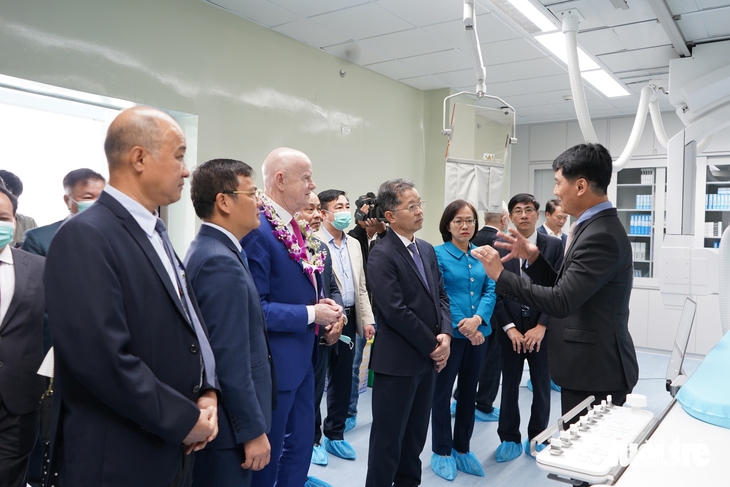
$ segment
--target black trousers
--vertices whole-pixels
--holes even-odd
[[[36,440],[38,427],[39,411],[34,411],[26,414],[16,415],[8,411],[5,404],[0,396],[0,485],[7,487],[24,487],[26,483],[26,475],[29,457]]]
[[[501,441],[521,443],[519,401],[519,386],[521,382],[525,360],[528,361],[533,389],[533,394],[530,418],[527,430],[529,439],[533,438],[546,429],[548,425],[550,413],[550,377],[548,367],[547,335],[542,341],[540,351],[518,353],[513,350],[512,343],[504,331],[500,336],[502,364],[502,391],[498,432]]]
[[[450,355],[445,368],[437,374],[432,409],[432,451],[439,455],[451,455],[452,448],[460,453],[466,453],[470,451],[470,440],[473,432],[474,422],[476,389],[480,370],[489,341],[491,337],[487,336],[483,344],[474,347],[467,338],[452,338]],[[457,401],[456,414],[452,436],[450,409],[450,396],[457,373],[461,400]]]
[[[479,378],[478,389],[476,395],[476,409],[486,414],[492,413],[494,408],[493,405],[496,399],[500,384],[500,376],[502,372],[501,347],[500,348],[498,336],[505,333],[501,329],[497,329],[497,326],[493,325],[493,332],[488,341],[485,355]]]
[[[421,481],[421,462],[419,457],[424,447],[427,433],[436,373],[430,360],[419,373],[405,377],[375,373],[372,394],[372,408],[373,420],[370,437],[366,487],[417,486]]]
[[[336,344],[330,346],[319,345],[317,364],[314,369],[315,379],[315,430],[314,443],[319,444],[322,437],[322,421],[320,407],[326,380],[328,380],[327,391],[327,416],[324,421],[324,435],[331,440],[342,440],[349,407],[352,385],[352,369],[354,357],[354,350],[348,345],[339,340]],[[356,316],[353,306],[347,314],[348,322],[343,329],[342,334],[350,337],[354,346],[357,331]]]
[[[612,391],[582,391],[567,389],[561,386],[561,407],[563,415],[579,404],[589,396],[593,395],[596,399],[591,404],[600,404],[601,400],[605,400],[608,395],[612,395],[612,404],[619,406],[624,404],[626,400],[626,395],[632,390]],[[583,410],[571,420],[565,424],[572,424],[577,422],[580,416],[586,414],[587,410]]]

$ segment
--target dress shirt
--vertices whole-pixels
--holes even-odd
[[[412,257],[413,257],[413,252],[410,250],[409,245],[413,243],[415,243],[415,236],[412,241],[408,239],[397,232],[397,231],[393,230],[396,235],[397,235]],[[419,257],[420,255],[420,250],[419,252]],[[416,248],[417,250],[417,246],[416,244]]]
[[[614,207],[610,201],[604,201],[593,206],[585,210],[578,218],[576,222],[577,223],[576,230],[584,222],[591,218],[598,213],[605,210]]]
[[[140,203],[118,190],[108,183],[103,190],[119,202],[132,216],[147,236],[159,258],[166,270],[174,290],[178,288],[176,272],[165,250],[161,236],[155,229],[158,218],[157,212],[151,213]]]
[[[224,228],[216,224],[209,222],[203,222],[202,225],[206,225],[216,229],[228,237],[234,244],[241,254],[242,248],[240,243],[231,232]]]
[[[489,323],[496,300],[495,283],[487,276],[484,268],[476,258],[471,255],[471,250],[477,248],[474,244],[469,244],[469,253],[465,253],[451,242],[447,242],[434,248],[439,266],[443,276],[444,287],[449,297],[452,318],[453,338],[467,338],[458,331],[458,324],[463,319],[479,315],[482,319],[482,324],[477,328],[485,337],[491,334],[492,330]]]
[[[334,265],[338,266],[342,280],[343,289],[340,290],[344,307],[350,307],[355,305],[355,287],[352,266],[347,245],[347,235],[343,232],[339,248],[335,239],[328,231],[323,224],[320,229],[326,238],[325,243],[328,247],[331,255],[338,256],[332,259]]]
[[[533,230],[533,232],[527,239],[532,245],[536,245],[537,236],[537,232]],[[502,328],[505,332],[511,328],[517,326],[513,323],[509,323]],[[519,259],[520,261],[520,275],[522,276],[526,275],[523,272],[524,259]]]
[[[14,260],[10,244],[7,244],[0,253],[0,326],[1,326],[14,295],[15,281]]]
[[[557,234],[552,231],[546,224],[541,225],[544,229],[547,235],[553,236],[561,239],[564,233],[562,230],[558,233]]]
[[[275,211],[277,215],[280,219],[286,223],[286,227],[291,234],[294,235],[293,229],[291,223],[293,216],[287,211],[282,207],[270,198],[266,196],[263,197],[267,199],[266,200],[272,207]],[[315,319],[315,310],[313,305],[307,305],[306,307],[308,318],[307,324],[312,324]],[[316,279],[312,279],[313,284],[316,286]],[[307,253],[309,256],[309,252],[307,249]]]

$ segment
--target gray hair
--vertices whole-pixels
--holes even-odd
[[[394,211],[402,202],[400,199],[400,195],[407,190],[415,188],[413,181],[407,179],[399,178],[389,180],[381,184],[379,188],[377,197],[378,203],[383,212],[388,211]]]

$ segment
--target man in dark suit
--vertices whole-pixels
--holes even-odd
[[[0,191],[0,439],[0,484],[10,487],[21,487],[26,485],[25,479],[29,456],[35,442],[38,428],[39,401],[44,390],[44,379],[36,373],[43,359],[42,330],[45,304],[42,278],[45,259],[11,247],[10,243],[13,237],[17,207],[17,198],[2,185]]]
[[[250,486],[252,471],[260,470],[270,462],[270,445],[267,435],[270,429],[274,395],[274,374],[260,299],[239,241],[252,230],[259,227],[258,195],[251,167],[242,162],[228,159],[213,159],[197,167],[192,177],[191,198],[197,215],[203,222],[186,255],[185,266],[203,317],[207,325],[211,344],[216,360],[216,370],[221,389],[222,400],[219,406],[219,432],[217,438],[196,454],[192,486]]]
[[[316,345],[321,337],[325,343],[335,344],[341,331],[342,309],[334,300],[324,297],[322,275],[324,267],[324,256],[314,249],[319,245],[303,232],[294,215],[308,205],[311,191],[317,187],[312,179],[312,163],[303,152],[287,148],[279,148],[271,152],[264,161],[262,168],[265,192],[261,199],[261,225],[241,240],[242,247],[247,252],[251,272],[262,302],[277,378],[277,407],[273,413],[270,437],[272,462],[263,469],[253,473],[253,486],[304,486],[310,463],[314,433],[314,378],[313,363],[316,359]]]
[[[433,247],[425,241],[415,238],[415,233],[423,227],[423,203],[411,180],[395,179],[384,182],[379,188],[378,201],[390,226],[386,236],[370,251],[367,273],[376,306],[378,327],[369,368],[375,373],[372,395],[372,422],[366,483],[368,487],[419,485],[421,478],[421,463],[419,457],[426,439],[436,373],[443,369],[449,356],[452,331],[450,308]]]
[[[65,219],[26,231],[21,249],[37,255],[46,256],[53,237],[62,224],[69,218],[86,209],[97,200],[106,183],[102,175],[88,168],[81,168],[69,172],[63,179],[64,194],[63,199],[69,211],[69,215]]]
[[[567,249],[562,267],[556,272],[535,247],[514,231],[505,245],[511,252],[503,259],[521,258],[530,262],[526,273],[533,279],[532,284],[512,273],[504,272],[499,253],[485,246],[475,251],[491,278],[495,280],[497,294],[541,309],[552,317],[549,336],[549,362],[552,378],[561,388],[561,412],[565,413],[590,395],[594,395],[597,402],[611,395],[615,404],[621,405],[638,380],[638,366],[634,345],[628,330],[629,303],[632,286],[633,272],[631,246],[625,231],[606,194],[612,173],[612,161],[609,152],[599,144],[580,144],[564,152],[553,163],[556,184],[554,193],[560,200],[566,213],[577,218],[569,233]],[[526,340],[528,349],[534,344]]]
[[[55,235],[46,263],[47,312],[55,349],[55,387],[52,422],[52,470],[58,475],[58,485],[150,486],[189,485],[193,461],[189,453],[202,448],[217,434],[217,400],[215,362],[194,296],[155,209],[178,201],[188,172],[184,162],[185,136],[177,123],[165,113],[146,107],[135,107],[122,111],[109,126],[105,146],[111,179],[94,206],[70,219]],[[77,284],[72,276],[84,276]]]
[[[478,388],[476,398],[475,421],[482,422],[490,422],[499,421],[500,409],[493,406],[499,389],[502,366],[501,352],[498,339],[493,339],[498,336],[499,331],[495,314],[489,319],[494,334],[492,339],[488,340],[484,362],[480,372]],[[506,203],[502,201],[502,212],[484,212],[485,225],[477,234],[472,242],[477,246],[487,245],[491,246],[498,237],[498,232],[504,232],[509,224],[509,213]],[[458,400],[457,390],[454,394],[454,398]]]
[[[494,316],[500,329],[499,338],[502,361],[502,394],[498,432],[501,442],[496,452],[497,462],[514,460],[522,451],[520,429],[519,390],[525,359],[529,364],[533,395],[530,419],[528,426],[528,439],[535,437],[547,427],[550,413],[550,377],[548,367],[548,350],[545,334],[549,331],[550,317],[535,307],[522,304],[499,296],[495,308]],[[553,268],[560,268],[563,258],[563,249],[559,239],[536,232],[536,224],[539,217],[539,203],[532,194],[521,193],[514,196],[507,205],[511,220],[520,235],[535,245]],[[504,269],[527,279],[525,272],[525,262],[514,258],[504,264]],[[527,341],[533,345],[526,347]]]
[[[556,199],[551,199],[546,203],[545,212],[545,216],[546,220],[544,224],[537,228],[537,231],[544,234],[560,238],[564,249],[567,241],[567,235],[562,229],[567,221],[568,215],[563,210],[560,201]]]

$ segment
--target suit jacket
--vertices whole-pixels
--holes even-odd
[[[103,191],[95,205],[65,223],[55,235],[46,263],[45,279],[47,311],[55,348],[55,388],[52,419],[53,469],[60,463],[59,475],[65,485],[130,486],[160,486],[170,482],[180,469],[183,453],[182,442],[197,422],[200,412],[196,404],[201,392],[202,362],[195,330],[188,322],[177,291],[148,237],[131,214],[111,195]],[[199,314],[190,290],[194,311]]]
[[[452,334],[451,316],[449,299],[443,287],[443,282],[433,247],[424,240],[414,239],[423,263],[428,288],[424,282],[409,251],[394,231],[389,228],[385,237],[372,250],[369,257],[367,272],[377,310],[378,329],[371,354],[370,368],[375,372],[395,376],[409,376],[422,371],[426,367],[433,367],[433,362],[429,355],[437,347],[436,334]]]
[[[43,359],[42,332],[44,318],[45,302],[43,282],[44,258],[17,249],[11,248],[15,278],[15,287],[13,296],[0,328],[0,398],[10,413],[17,415],[30,413],[38,409],[40,398],[44,391],[44,379],[36,373]]]
[[[518,331],[523,334],[534,327],[539,323],[550,328],[550,316],[543,312],[535,306],[530,306],[530,312],[529,323],[525,324],[521,317],[521,303],[517,301],[500,297],[498,299],[498,303],[495,308],[495,313],[498,325],[501,329],[510,323],[514,323]],[[563,248],[561,242],[555,237],[549,236],[542,233],[537,233],[537,238],[536,243],[538,248],[552,268],[559,269],[563,261]],[[519,276],[520,274],[520,263],[518,259],[513,259],[504,263],[504,268],[509,271]],[[503,249],[499,249],[501,256],[507,255],[507,251]]]
[[[62,220],[51,224],[31,229],[26,232],[21,248],[31,253],[45,257],[48,253],[48,251],[51,241],[58,230],[65,220]]]
[[[187,252],[185,260],[187,275],[208,328],[210,343],[216,359],[216,371],[222,394],[218,412],[219,426],[218,437],[205,448],[216,449],[233,448],[270,431],[271,423],[271,414],[275,404],[275,376],[266,331],[266,326],[258,292],[243,257],[231,239],[219,230],[203,224]]]
[[[489,226],[485,226],[478,231],[472,242],[475,246],[482,246],[486,245],[493,246],[493,242],[498,238],[498,231],[496,228]]]
[[[316,304],[320,296],[324,296],[322,274],[314,273],[317,285],[316,290],[309,276],[303,271],[302,264],[291,259],[284,244],[272,234],[273,227],[262,211],[260,218],[260,227],[252,231],[241,240],[241,244],[248,257],[249,267],[260,296],[268,331],[270,344],[276,372],[278,390],[284,391],[296,389],[312,366],[312,358],[316,357],[314,323],[309,324],[306,306]]]
[[[364,325],[374,324],[374,318],[369,299],[365,278],[365,272],[363,266],[363,258],[359,242],[354,238],[347,238],[346,243],[349,254],[355,288],[355,305],[357,321],[356,325],[358,335],[362,337]],[[343,277],[338,266],[333,266],[333,272],[337,286],[340,291],[340,296],[343,286]],[[326,235],[320,230],[314,234],[318,238],[325,244]]]
[[[562,233],[560,237],[559,237],[562,243],[563,248],[564,250],[567,243],[567,235],[566,233]],[[544,225],[540,225],[537,229],[537,231],[545,235],[549,235],[550,236],[547,232]],[[554,236],[553,236],[555,238],[559,238]]]
[[[322,274],[323,289],[322,289],[324,297],[332,299],[341,306],[343,305],[340,292],[333,271],[331,256],[328,248],[326,244],[318,238],[317,238],[315,233],[315,239],[319,246],[318,248],[318,252],[325,251],[325,262]]]
[[[502,272],[497,283],[497,293],[537,307],[552,316],[549,337],[549,364],[552,377],[558,385],[568,389],[587,391],[614,391],[631,390],[638,380],[638,365],[633,342],[628,330],[629,303],[633,278],[632,252],[629,240],[614,207],[600,212],[580,225],[559,271],[554,271],[542,255],[526,271],[537,285],[532,285],[513,273]]]

